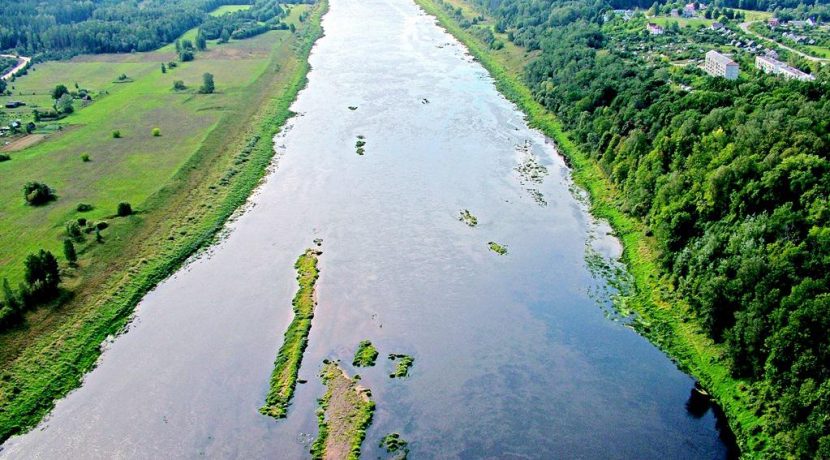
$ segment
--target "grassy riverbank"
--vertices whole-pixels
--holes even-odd
[[[294,316],[285,333],[283,343],[278,353],[270,383],[270,389],[266,397],[266,404],[261,408],[260,412],[278,419],[286,416],[288,406],[295,390],[299,370],[307,343],[313,317],[315,304],[315,285],[319,275],[317,264],[318,257],[321,253],[317,250],[307,249],[305,253],[299,257],[295,264],[299,289],[292,302]]]
[[[249,104],[217,121],[224,129],[213,129],[196,147],[195,153],[186,159],[166,185],[146,199],[140,208],[147,211],[126,219],[109,234],[106,243],[100,246],[97,267],[87,272],[85,282],[77,288],[71,301],[59,307],[43,309],[38,313],[49,317],[27,322],[27,327],[2,336],[3,369],[0,373],[0,441],[32,427],[53,407],[54,401],[79,385],[81,377],[92,368],[99,355],[101,341],[123,329],[135,306],[146,293],[182,265],[193,253],[211,244],[226,221],[246,200],[263,176],[274,154],[272,138],[291,115],[289,106],[304,85],[309,67],[307,59],[313,44],[322,33],[319,20],[327,8],[327,2],[314,6],[313,12],[294,34],[284,31],[285,39],[279,41],[269,53],[268,63],[245,91],[250,97]]]
[[[571,166],[575,182],[590,193],[593,214],[610,222],[624,246],[623,258],[634,280],[636,292],[627,302],[627,306],[636,311],[639,317],[635,324],[640,333],[657,345],[676,361],[679,367],[697,378],[723,408],[745,456],[762,455],[763,450],[769,443],[763,427],[764,420],[757,416],[748,383],[732,378],[721,346],[709,339],[686,304],[675,296],[665,275],[658,267],[656,246],[653,238],[647,236],[643,224],[620,210],[620,195],[600,167],[575,147],[555,116],[535,101],[529,89],[522,81],[523,67],[532,56],[513,49],[493,51],[458,24],[442,5],[433,0],[415,0],[418,4],[430,14],[437,17],[442,26],[466,45],[469,50],[482,64],[496,81],[498,90],[517,105],[527,116],[529,125],[543,132],[554,140],[560,153],[566,158]],[[447,4],[467,10],[472,7],[459,0],[452,0]]]
[[[319,408],[317,413],[319,430],[311,450],[312,458],[317,459],[337,460],[344,459],[356,460],[360,458],[361,446],[366,436],[366,430],[372,421],[375,404],[371,399],[371,391],[357,384],[357,380],[349,377],[336,363],[328,361],[324,365],[321,377],[327,389],[323,397],[318,400]]]

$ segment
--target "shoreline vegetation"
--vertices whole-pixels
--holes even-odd
[[[372,421],[375,405],[371,398],[371,391],[357,384],[358,378],[350,378],[336,362],[325,360],[321,376],[327,392],[318,401],[319,407],[317,413],[319,431],[311,449],[312,458],[332,460],[337,459],[359,459],[361,451],[361,446],[366,436],[366,430]]]
[[[581,152],[569,138],[556,116],[535,101],[530,90],[522,81],[524,59],[517,59],[513,56],[491,52],[488,47],[457,23],[436,0],[415,0],[418,5],[437,20],[443,28],[466,46],[470,53],[487,69],[500,93],[518,106],[526,116],[530,126],[541,131],[555,142],[557,151],[566,159],[572,171],[573,181],[588,192],[591,198],[591,211],[594,216],[608,220],[624,247],[622,258],[633,278],[636,291],[625,303],[639,316],[633,324],[637,331],[666,353],[680,369],[695,377],[723,410],[742,453],[762,451],[771,444],[761,419],[753,409],[749,382],[731,376],[722,345],[715,343],[703,333],[699,321],[686,303],[668,295],[672,290],[658,267],[656,244],[652,237],[646,236],[643,223],[623,213],[619,208],[620,194],[597,163]],[[459,0],[450,0],[449,5],[472,7]]]
[[[292,302],[294,316],[284,335],[284,340],[276,358],[274,371],[271,376],[270,387],[264,406],[259,409],[261,413],[278,419],[286,417],[288,407],[296,387],[299,370],[302,362],[303,354],[307,345],[316,303],[315,296],[315,285],[320,273],[317,266],[318,258],[323,252],[309,248],[298,259],[295,264],[299,289]]]
[[[34,427],[53,407],[55,402],[80,385],[83,375],[92,369],[101,353],[101,343],[124,330],[136,306],[145,294],[181,267],[192,255],[216,242],[225,224],[243,205],[264,176],[275,153],[272,139],[291,115],[290,105],[306,84],[306,76],[309,70],[308,57],[315,42],[323,33],[320,21],[329,4],[322,0],[313,6],[303,24],[287,39],[276,45],[269,55],[270,65],[276,72],[265,72],[252,83],[251,90],[261,95],[240,120],[240,128],[233,136],[220,129],[214,129],[166,185],[147,200],[143,207],[158,209],[157,213],[134,216],[130,222],[136,234],[127,244],[113,239],[112,251],[121,251],[120,257],[104,270],[97,271],[59,311],[61,323],[22,331],[32,337],[12,340],[4,336],[4,345],[8,347],[10,341],[21,350],[4,358],[0,379],[0,442]]]

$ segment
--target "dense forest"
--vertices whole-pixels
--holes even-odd
[[[187,30],[197,26],[210,19],[208,12],[224,4],[252,3],[253,14],[243,12],[232,15],[239,20],[231,25],[237,28],[243,27],[241,19],[245,19],[244,26],[249,28],[258,21],[270,21],[281,12],[280,3],[299,3],[298,1],[258,0],[254,1],[226,0],[185,0],[177,1],[155,0],[133,1],[113,0],[84,1],[70,0],[57,0],[46,2],[38,0],[0,0],[0,50],[11,51],[30,56],[39,54],[52,58],[60,58],[82,53],[93,53],[149,51],[171,42]]]
[[[751,380],[756,405],[774,445],[768,446],[772,456],[830,459],[830,200],[830,94],[826,91],[829,72],[824,68],[814,83],[780,80],[757,73],[736,81],[712,78],[693,67],[671,70],[616,47],[618,20],[604,21],[608,8],[637,6],[637,1],[616,1],[613,6],[599,1],[487,0],[480,3],[497,21],[496,26],[518,45],[542,51],[527,67],[525,77],[537,100],[558,115],[579,146],[602,166],[624,196],[624,211],[641,219],[660,246],[662,267],[679,294],[691,305],[712,338],[725,344],[733,375]]]

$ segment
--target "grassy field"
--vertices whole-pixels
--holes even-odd
[[[643,223],[621,212],[619,193],[598,164],[589,158],[572,143],[558,119],[535,100],[520,76],[522,67],[509,67],[509,62],[490,50],[467,31],[458,25],[440,4],[434,0],[415,0],[430,14],[437,17],[442,26],[464,43],[494,78],[499,91],[520,107],[527,116],[529,124],[554,140],[560,153],[564,155],[571,167],[575,182],[589,192],[593,214],[610,222],[624,247],[623,258],[634,281],[636,292],[626,300],[626,306],[637,313],[637,320],[634,324],[638,331],[669,355],[681,369],[697,378],[723,409],[743,453],[748,457],[761,457],[770,440],[764,421],[755,412],[753,397],[749,383],[732,377],[722,347],[709,339],[688,305],[674,295],[670,279],[659,269],[655,239],[646,235]]]
[[[216,16],[222,16],[222,15],[239,11],[243,11],[251,8],[251,4],[241,4],[239,5],[224,5],[212,11],[209,15]]]
[[[3,215],[1,224],[21,233],[20,240],[34,240],[24,233],[46,227],[43,243],[49,245],[61,238],[63,220],[74,216],[75,201],[82,198],[97,207],[89,216],[110,221],[111,227],[104,231],[104,244],[88,243],[81,255],[81,268],[65,271],[66,285],[72,289],[72,297],[59,306],[40,308],[28,314],[24,325],[0,336],[0,441],[37,423],[57,400],[79,384],[81,376],[95,364],[102,340],[122,329],[138,301],[156,284],[171,274],[194,252],[210,244],[229,216],[244,203],[265,172],[274,154],[272,138],[290,115],[290,104],[304,85],[309,66],[306,60],[315,39],[323,34],[318,21],[328,5],[322,1],[305,23],[297,23],[297,32],[279,31],[218,47],[164,76],[159,72],[157,59],[165,53],[78,57],[68,65],[92,62],[98,66],[80,66],[78,76],[87,75],[91,83],[107,85],[112,65],[135,64],[132,83],[111,87],[108,94],[66,120],[76,126],[36,147],[13,154],[13,159],[0,165],[0,188],[16,189],[20,174],[9,174],[8,168],[22,168],[57,188],[59,200],[42,209],[23,209],[41,213],[37,228],[27,229]],[[218,95],[178,94],[168,90],[173,79],[198,80],[203,71],[215,73]],[[142,192],[132,196],[133,206],[140,212],[128,218],[112,219],[112,199],[130,199],[112,191],[138,181]],[[66,78],[70,69],[61,67],[62,78],[37,75],[42,84]],[[92,156],[92,162],[84,164],[75,156],[82,148]],[[160,125],[162,137],[153,139],[147,128]],[[112,139],[108,131],[122,128],[123,139]],[[7,203],[4,195],[2,212],[21,212]],[[101,168],[99,175],[87,173],[87,167]],[[4,242],[20,246],[3,231]],[[19,190],[10,201],[22,205]],[[202,127],[189,120],[194,117],[204,123]],[[48,64],[39,66],[38,73],[49,69]],[[96,151],[100,142],[111,146]],[[85,183],[94,182],[101,191]]]
[[[817,57],[826,58],[830,58],[830,49],[821,46],[811,45],[805,45],[804,48],[812,55]]]
[[[735,8],[734,11],[743,13],[745,18],[744,20],[748,22],[757,21],[765,21],[772,17],[773,17],[773,13],[765,11],[760,11],[743,9],[739,9]]]
[[[681,27],[701,27],[699,26],[708,27],[715,21],[709,19],[701,18],[694,18],[672,17],[663,16],[661,17],[653,17],[649,18],[649,22],[657,24],[666,28],[671,23],[676,22]]]
[[[174,59],[173,50],[167,47],[152,53],[80,56],[69,61],[40,63],[35,71],[15,82],[12,99],[28,103],[18,116],[29,116],[33,107],[51,107],[50,91],[58,84],[89,89],[95,100],[87,107],[78,106],[76,113],[61,121],[64,128],[36,146],[12,154],[12,160],[0,165],[0,220],[3,230],[0,234],[0,278],[7,277],[13,286],[22,280],[22,262],[26,255],[41,248],[60,254],[63,223],[81,217],[96,221],[110,219],[120,201],[130,202],[141,211],[144,201],[170,179],[225,114],[251,103],[244,93],[268,67],[270,52],[275,42],[286,39],[288,31],[273,31],[259,36],[222,45],[210,44],[207,52],[198,53],[197,59],[161,74],[160,64]],[[46,206],[35,208],[24,205],[22,186],[28,180],[43,181],[57,191],[58,199]],[[213,74],[217,85],[215,95],[195,94],[205,72]],[[181,92],[172,91],[173,80],[183,80],[189,89]],[[74,210],[80,202],[95,206],[92,212],[79,213]],[[88,265],[93,257],[92,245],[81,258],[81,266]],[[120,74],[126,74],[132,81],[128,83],[114,83]],[[80,154],[88,154],[92,161],[82,163]],[[294,19],[306,5],[293,8]],[[152,137],[153,127],[161,130],[161,137]],[[123,136],[115,140],[111,133],[117,129]]]

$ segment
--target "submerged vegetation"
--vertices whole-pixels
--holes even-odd
[[[499,243],[490,241],[492,242],[488,242],[489,249],[499,255],[503,255],[507,254],[508,251],[507,246],[499,244]]]
[[[361,135],[357,135],[357,140],[355,144],[356,149],[356,153],[359,155],[364,155],[365,151],[364,147],[366,144],[365,140],[365,136]]]
[[[294,317],[284,335],[284,340],[275,362],[275,368],[271,377],[270,389],[266,397],[266,404],[260,409],[261,413],[277,418],[284,418],[287,413],[287,409],[296,387],[298,374],[311,327],[311,322],[314,315],[315,299],[315,286],[319,273],[317,265],[318,257],[322,252],[308,248],[298,259],[295,264],[299,289],[293,300]]]
[[[469,210],[465,209],[460,212],[459,220],[463,222],[470,227],[475,227],[478,222],[476,218]]]
[[[408,442],[399,435],[396,431],[383,437],[378,447],[382,447],[386,449],[387,453],[393,453],[398,454],[394,458],[398,460],[405,460],[409,454]]]
[[[390,374],[390,378],[403,378],[408,376],[411,368],[414,364],[414,357],[404,354],[389,354],[388,359],[394,362],[396,362],[396,366],[394,372]]]
[[[379,353],[377,350],[369,340],[364,340],[359,343],[353,362],[353,365],[359,367],[369,367],[374,366]]]
[[[313,459],[359,459],[362,443],[366,436],[366,430],[371,423],[376,404],[371,399],[371,391],[357,384],[357,379],[352,379],[334,362],[325,360],[321,376],[327,392],[318,401],[319,407],[317,412],[319,435],[312,444],[311,453]]]

